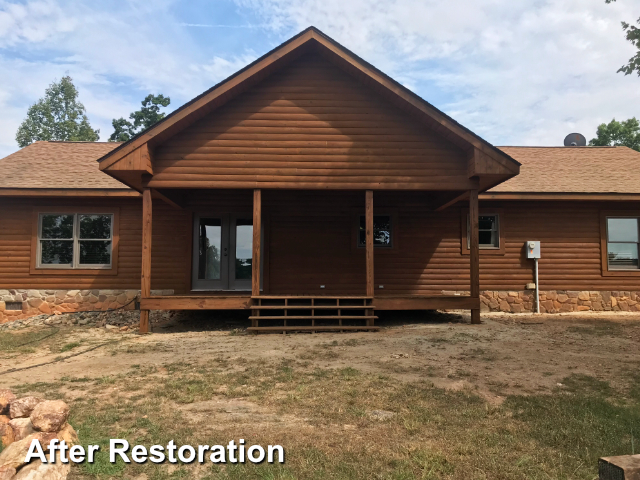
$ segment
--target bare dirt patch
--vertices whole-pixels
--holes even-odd
[[[511,316],[490,314],[479,326],[465,324],[466,318],[453,314],[386,314],[379,333],[245,335],[241,329],[211,330],[204,324],[158,324],[154,335],[140,336],[91,328],[61,329],[47,338],[38,330],[2,334],[26,336],[0,338],[9,347],[0,353],[0,385],[53,398],[64,398],[72,405],[72,424],[78,429],[83,443],[108,444],[108,438],[125,438],[132,444],[165,444],[170,438],[179,444],[226,444],[231,439],[245,438],[250,443],[286,445],[289,462],[284,466],[109,465],[104,459],[92,466],[74,467],[75,478],[134,478],[144,474],[150,479],[181,478],[301,478],[406,479],[429,478],[594,478],[597,456],[627,453],[640,426],[640,318],[626,315]],[[28,367],[6,374],[8,369]]]
[[[181,331],[180,325],[164,325],[149,337],[127,333],[115,333],[93,328],[66,328],[41,343],[31,343],[25,353],[19,349],[0,353],[0,372],[46,362],[99,345],[105,345],[89,353],[26,371],[31,382],[52,382],[67,376],[99,377],[127,372],[132,365],[161,366],[166,363],[212,364],[232,368],[268,361],[296,360],[322,369],[351,367],[367,373],[387,374],[404,381],[428,380],[437,386],[457,390],[468,387],[475,389],[488,398],[517,393],[529,394],[552,390],[569,374],[582,374],[624,383],[624,373],[640,366],[640,316],[590,314],[559,316],[555,315],[525,316],[492,315],[483,317],[483,325],[476,326],[461,323],[460,316],[438,314],[431,318],[425,315],[421,321],[409,316],[410,323],[388,326],[378,333],[349,333],[246,335],[233,333],[238,331]],[[0,383],[8,386],[24,383],[25,373],[17,372],[0,376]],[[60,352],[66,344],[73,348]]]

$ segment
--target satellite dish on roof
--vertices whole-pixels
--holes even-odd
[[[578,146],[582,147],[587,145],[586,138],[582,134],[576,133],[571,133],[565,137],[564,142],[564,146],[570,147],[573,146]]]

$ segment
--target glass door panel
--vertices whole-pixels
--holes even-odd
[[[236,280],[250,280],[252,273],[252,253],[253,231],[252,220],[238,219],[236,225],[236,238],[235,277]]]
[[[221,276],[222,227],[222,219],[201,218],[199,224],[199,246],[198,279],[213,280],[220,280]]]
[[[197,216],[194,222],[194,235],[193,268],[192,289],[197,290],[215,290],[228,288],[227,272],[228,244],[227,222],[224,216]]]

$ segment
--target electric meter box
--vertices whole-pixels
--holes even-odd
[[[540,241],[528,241],[525,243],[525,247],[527,254],[527,258],[532,259],[542,258],[541,257],[541,252]]]

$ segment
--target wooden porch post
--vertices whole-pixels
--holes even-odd
[[[469,190],[469,207],[470,229],[470,297],[479,299],[480,290],[479,281],[479,218],[478,195],[478,189]],[[471,324],[480,324],[480,309],[471,309]]]
[[[261,211],[261,189],[254,189],[253,210],[253,237],[252,268],[252,296],[256,297],[260,295],[260,277],[261,255],[261,220],[262,216]]]
[[[141,298],[146,298],[150,297],[151,289],[151,258],[152,236],[152,202],[151,189],[145,188],[143,191],[142,230],[142,260],[141,283]],[[149,310],[140,310],[140,323],[139,330],[140,334],[149,333]]]
[[[374,253],[373,232],[374,228],[373,215],[373,190],[366,190],[365,203],[365,210],[366,246],[366,297],[374,297]]]

